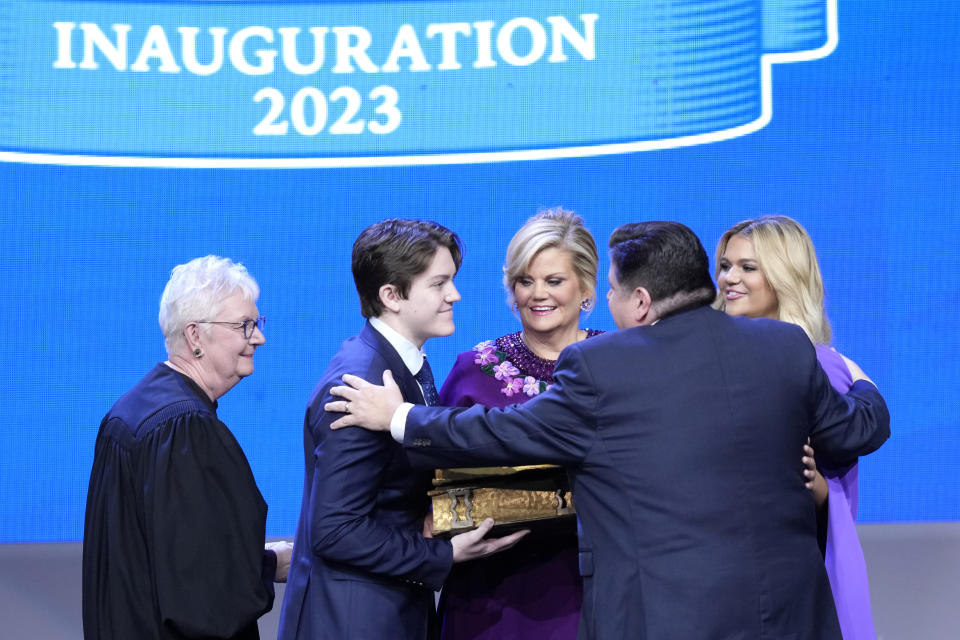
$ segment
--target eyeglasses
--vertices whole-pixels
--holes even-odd
[[[266,318],[263,316],[259,316],[256,320],[250,319],[241,322],[219,321],[195,321],[199,323],[231,325],[235,328],[241,328],[245,339],[249,339],[253,336],[255,328],[260,330],[262,332],[266,322]]]

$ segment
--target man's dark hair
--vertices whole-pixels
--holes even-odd
[[[654,304],[661,303],[668,308],[661,308],[661,316],[685,309],[711,304],[715,296],[715,289],[710,274],[708,257],[701,243],[693,231],[681,223],[665,221],[650,221],[622,225],[614,231],[609,240],[610,254],[619,284],[630,291],[641,286],[647,289]]]
[[[462,257],[462,244],[457,235],[448,229],[434,222],[406,219],[388,219],[370,226],[363,231],[353,245],[352,258],[352,272],[361,303],[361,313],[365,318],[377,317],[383,313],[384,307],[380,300],[379,291],[384,284],[395,285],[401,298],[406,298],[413,279],[426,270],[440,247],[449,249],[457,270],[460,266]]]

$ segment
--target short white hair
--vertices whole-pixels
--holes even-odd
[[[246,299],[255,302],[259,296],[259,286],[244,266],[229,259],[213,255],[208,255],[174,267],[160,299],[159,322],[165,341],[167,353],[171,355],[181,348],[185,342],[183,328],[191,322],[215,319],[224,301],[239,292]]]

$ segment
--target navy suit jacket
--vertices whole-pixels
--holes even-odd
[[[306,470],[302,506],[280,620],[279,640],[426,639],[429,619],[434,609],[434,591],[440,588],[452,565],[452,548],[450,542],[422,537],[432,472],[412,470],[403,448],[386,433],[374,433],[358,427],[332,431],[328,425],[342,414],[327,414],[322,407],[331,399],[329,388],[340,384],[341,376],[348,372],[380,385],[384,369],[392,370],[407,402],[424,403],[418,384],[388,341],[368,323],[358,336],[345,341],[312,394],[305,416],[304,447]]]
[[[858,382],[847,397],[834,391],[817,362],[813,345],[799,327],[775,321],[735,318],[705,307],[668,317],[655,325],[612,332],[570,346],[559,356],[553,388],[524,404],[504,409],[448,409],[414,407],[408,415],[405,441],[412,464],[432,467],[552,462],[569,467],[580,528],[580,570],[585,582],[579,636],[583,640],[754,640],[840,640],[841,636],[816,536],[815,505],[802,477],[801,452],[808,435],[822,462],[848,460],[875,450],[889,436],[889,414],[873,384]]]

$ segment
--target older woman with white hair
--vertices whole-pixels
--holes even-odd
[[[161,298],[159,320],[169,355],[112,406],[99,427],[87,498],[83,551],[83,623],[85,640],[216,638],[243,640],[259,638],[257,619],[273,607],[274,581],[284,581],[291,549],[289,542],[264,546],[266,507],[244,453],[228,427],[217,418],[217,400],[254,370],[253,354],[264,341],[264,319],[257,310],[258,285],[242,265],[217,256],[205,256],[174,268]]]

